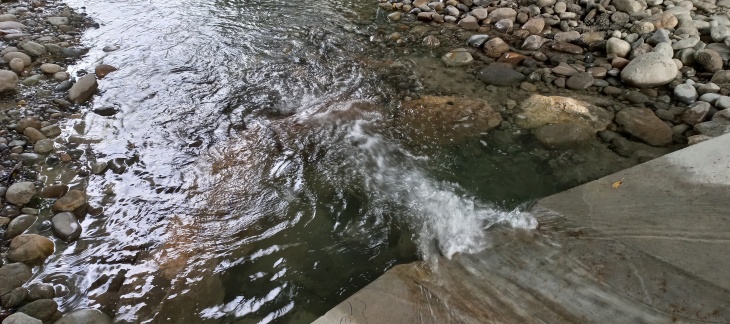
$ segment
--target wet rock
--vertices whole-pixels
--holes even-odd
[[[13,72],[6,70],[0,70],[0,93],[4,92],[15,91],[17,86],[18,76]]]
[[[472,138],[499,126],[502,121],[501,114],[491,107],[487,101],[445,96],[425,96],[418,99],[404,102],[402,108],[402,114],[399,118],[399,124],[406,125],[407,132],[415,132],[414,138],[422,139],[426,141],[444,142],[461,141],[468,138]]]
[[[96,175],[103,174],[107,169],[107,163],[102,161],[103,162],[93,162],[91,165],[91,173]]]
[[[500,38],[494,38],[484,43],[484,51],[487,56],[493,58],[498,58],[503,54],[509,51],[509,45]]]
[[[696,101],[698,97],[698,94],[696,90],[693,85],[685,83],[675,87],[673,92],[674,96],[677,100],[686,104],[689,104]]]
[[[11,239],[16,237],[22,234],[36,222],[38,218],[32,215],[19,215],[11,221],[5,233],[5,239]]]
[[[593,76],[587,72],[581,72],[574,75],[567,79],[566,83],[566,87],[570,89],[579,90],[586,89],[594,84],[594,80]]]
[[[41,133],[45,136],[49,138],[54,138],[60,135],[62,132],[59,126],[55,125],[51,125],[44,127],[40,128]]]
[[[59,184],[57,185],[52,185],[44,187],[41,191],[39,195],[39,197],[48,199],[49,198],[59,198],[65,195],[68,191],[68,186],[63,184]]]
[[[621,73],[621,80],[628,85],[639,87],[647,87],[667,84],[673,80],[677,75],[678,70],[676,65],[671,58],[667,58],[661,53],[655,53],[651,52],[642,55],[634,59],[625,67]]]
[[[695,61],[701,65],[706,71],[711,72],[716,72],[722,70],[723,65],[723,61],[719,54],[715,51],[710,49],[703,49],[696,52],[695,57]]]
[[[126,160],[125,158],[114,158],[116,159],[109,160],[107,164],[109,169],[113,172],[117,174],[123,174],[127,167]]]
[[[47,139],[42,139],[38,141],[34,144],[34,152],[40,154],[46,154],[52,152],[54,148],[54,141],[51,139],[49,139],[45,138]]]
[[[15,205],[20,206],[27,204],[37,193],[35,186],[32,182],[17,182],[10,186],[6,192],[5,199],[9,202]]]
[[[7,205],[1,209],[0,210],[0,216],[12,218],[16,217],[21,214],[20,210],[17,206],[11,205]]]
[[[483,69],[478,72],[477,76],[480,80],[488,85],[503,86],[507,86],[519,83],[523,81],[525,77],[524,75],[514,70],[509,64],[501,63],[494,63]]]
[[[34,263],[42,261],[54,252],[54,245],[52,241],[45,237],[35,234],[22,234],[12,239],[9,250],[7,255],[8,259],[14,262]]]
[[[712,108],[710,104],[706,102],[699,101],[694,103],[682,114],[681,118],[683,122],[687,124],[692,126],[704,121],[705,121],[711,109]]]
[[[57,92],[64,92],[69,90],[73,85],[73,84],[71,81],[67,80],[62,82],[58,85],[56,87],[54,90]]]
[[[29,303],[20,308],[18,311],[34,318],[36,318],[44,322],[51,322],[61,317],[58,311],[58,304],[54,301],[50,299],[41,299]]]
[[[87,74],[78,80],[71,88],[68,96],[70,101],[74,103],[83,103],[87,101],[94,93],[96,91],[98,86],[95,75],[91,74]]]
[[[53,324],[111,324],[112,322],[109,316],[98,310],[92,309],[79,309],[81,310],[76,310],[65,315],[59,320]]]
[[[447,53],[441,58],[445,65],[449,67],[464,66],[469,64],[473,62],[473,59],[470,53],[465,49],[456,49]]]
[[[85,205],[87,201],[86,200],[87,198],[85,192],[78,190],[70,190],[62,197],[56,200],[52,206],[52,210],[59,212],[71,212]]]
[[[2,324],[42,324],[44,323],[40,320],[25,314],[21,312],[17,312],[9,316],[4,320],[3,320]]]
[[[22,60],[24,64],[24,66],[28,66],[32,64],[32,60],[31,57],[24,53],[20,52],[11,52],[3,55],[3,60],[7,62],[11,62],[10,61],[15,58],[18,58]]]
[[[32,271],[30,267],[22,263],[11,263],[0,268],[0,296],[4,295],[21,286],[27,282],[32,276]]]
[[[25,52],[26,52],[30,55],[35,57],[39,57],[44,55],[48,53],[48,52],[44,45],[31,41],[30,41],[23,43],[21,46]]]
[[[480,48],[489,40],[489,35],[479,34],[478,35],[474,35],[470,36],[467,40],[467,44],[470,46]]]
[[[532,129],[548,124],[569,124],[576,125],[595,133],[606,129],[613,119],[613,115],[604,109],[587,103],[583,101],[565,97],[555,96],[548,97],[536,94],[534,94],[520,104],[520,110],[515,119],[515,124],[521,128]]]
[[[18,155],[17,160],[21,161],[24,165],[29,166],[33,165],[40,160],[40,156],[34,153],[22,153]]]
[[[538,127],[535,131],[534,134],[538,141],[545,146],[551,149],[560,149],[573,148],[583,144],[590,140],[592,136],[590,132],[580,126],[572,124],[551,124]]]
[[[430,48],[435,48],[441,45],[439,39],[433,36],[430,35],[425,37],[424,38],[422,42],[423,45]]]
[[[77,219],[72,213],[68,212],[64,212],[55,215],[51,220],[54,232],[58,237],[67,242],[75,240],[81,235],[82,228]]]
[[[640,139],[646,143],[655,146],[662,146],[672,144],[672,132],[671,128],[654,114],[653,111],[647,108],[640,108],[626,107],[620,111],[616,116],[616,122],[621,125],[626,132]]]
[[[26,299],[28,292],[25,288],[19,287],[14,289],[10,292],[0,297],[0,306],[7,308],[13,308],[19,305]]]
[[[29,301],[33,301],[43,299],[51,299],[55,297],[55,290],[53,286],[49,284],[35,283],[28,286],[28,293],[27,298]]]

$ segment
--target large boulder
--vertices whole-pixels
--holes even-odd
[[[32,276],[32,272],[31,268],[26,265],[22,263],[11,263],[0,268],[0,296],[4,295],[10,292],[16,288],[20,287],[28,281]]]
[[[626,84],[637,87],[647,87],[667,84],[674,80],[678,72],[677,66],[671,58],[667,57],[662,53],[654,52],[650,52],[642,55],[634,59],[625,67],[621,73],[621,80]]]
[[[655,146],[664,146],[672,143],[672,137],[673,133],[671,128],[654,114],[653,111],[647,108],[640,108],[626,107],[617,113],[616,118],[616,122],[622,126],[624,131],[640,139],[646,143]]]
[[[10,186],[7,190],[5,195],[5,199],[9,202],[15,205],[20,206],[27,204],[37,193],[35,186],[32,182],[17,182]]]
[[[16,90],[18,79],[16,73],[6,70],[0,70],[0,93],[10,91]]]
[[[612,121],[613,115],[605,109],[589,104],[583,101],[565,97],[555,96],[548,97],[536,94],[534,94],[520,104],[520,110],[515,120],[515,124],[521,128],[530,129],[534,129],[547,124],[569,124],[579,126],[593,133],[604,130]]]
[[[98,83],[94,74],[87,74],[79,79],[71,88],[68,95],[70,101],[74,103],[83,103],[90,99],[98,87]]]
[[[11,241],[9,250],[7,254],[8,259],[14,262],[34,263],[42,261],[54,252],[54,243],[46,237],[35,234],[22,234],[12,239]]]
[[[65,315],[60,319],[53,324],[111,324],[112,322],[109,316],[98,310],[92,309],[79,309],[81,310],[76,310]]]
[[[405,132],[411,135],[410,138],[418,141],[422,140],[440,143],[447,143],[464,140],[490,130],[500,125],[502,118],[499,112],[492,108],[487,101],[475,99],[469,99],[447,96],[425,96],[419,99],[403,102],[401,112],[397,119],[399,126],[405,127]]]

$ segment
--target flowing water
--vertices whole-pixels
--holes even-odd
[[[70,0],[69,5],[94,17],[102,26],[88,31],[83,39],[92,51],[73,69],[90,69],[103,62],[120,68],[100,82],[100,92],[93,107],[115,106],[120,112],[112,118],[91,114],[67,124],[90,142],[98,159],[125,161],[127,168],[122,174],[110,172],[87,180],[91,204],[106,208],[102,216],[88,216],[82,223],[85,232],[75,244],[61,245],[35,280],[54,283],[62,293],[61,308],[67,310],[89,306],[115,313],[119,322],[226,323],[310,322],[396,264],[482,250],[491,244],[483,229],[497,223],[523,228],[535,228],[535,220],[520,208],[530,201],[628,165],[597,145],[580,154],[544,151],[525,134],[501,130],[449,144],[426,143],[407,136],[393,121],[401,98],[433,89],[435,77],[420,82],[408,69],[438,74],[443,93],[453,88],[496,102],[476,80],[466,86],[450,71],[442,67],[435,52],[383,45],[393,26],[384,22],[374,2],[356,0],[291,2],[270,1]],[[47,169],[47,184],[69,175]],[[103,47],[119,47],[114,51],[102,51]]]

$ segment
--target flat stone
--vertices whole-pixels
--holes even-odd
[[[580,46],[568,43],[557,42],[552,45],[552,49],[562,52],[574,54],[582,54],[583,50]]]
[[[467,16],[463,18],[456,24],[460,27],[466,30],[478,30],[480,26],[476,18],[472,16]]]
[[[566,87],[570,89],[579,90],[586,89],[594,84],[594,80],[593,76],[587,72],[581,72],[574,75],[567,79],[566,83]]]
[[[560,32],[556,33],[553,39],[554,39],[555,42],[567,43],[571,43],[576,41],[580,39],[581,36],[580,33],[574,30],[570,30],[572,31]]]
[[[668,145],[672,143],[672,131],[670,127],[660,119],[648,108],[640,108],[626,107],[617,113],[616,118],[616,122],[623,127],[626,132],[640,139],[649,145],[658,146]]]
[[[579,71],[565,62],[560,62],[559,65],[551,69],[551,71],[555,74],[566,76],[572,76],[579,73]]]
[[[49,74],[54,74],[58,72],[64,71],[64,68],[56,64],[49,63],[45,63],[40,66],[40,70],[44,73]]]
[[[28,41],[22,44],[21,45],[21,46],[25,52],[26,52],[30,55],[35,57],[39,57],[44,55],[48,53],[48,52],[44,45],[32,41]]]
[[[672,44],[672,48],[675,50],[680,50],[682,49],[694,47],[700,41],[699,37],[689,37],[676,42]]]
[[[69,19],[66,17],[50,17],[46,19],[49,23],[55,26],[68,25],[69,25]]]
[[[59,212],[71,212],[83,206],[87,203],[86,199],[87,199],[85,192],[78,190],[69,190],[64,196],[56,200],[52,206],[52,210]]]
[[[447,53],[441,58],[445,65],[449,67],[465,66],[468,65],[474,61],[470,53],[463,49],[457,49],[451,51]]]
[[[514,70],[509,64],[499,63],[494,63],[481,70],[477,74],[477,76],[480,80],[488,85],[503,86],[507,86],[519,83],[525,79],[524,75]]]
[[[511,21],[515,21],[517,14],[517,13],[514,9],[510,8],[498,8],[491,11],[488,15],[488,19],[489,17],[491,21],[495,22],[504,19],[510,19]]]
[[[96,78],[94,74],[87,74],[78,80],[71,88],[68,96],[70,101],[77,104],[87,102],[91,97],[97,89],[98,86]]]
[[[592,105],[586,102],[570,98],[557,96],[548,97],[536,94],[534,94],[520,104],[519,112],[515,119],[515,124],[519,127],[526,129],[534,129],[547,124],[569,124],[576,125],[595,133],[606,129],[613,119],[613,115],[605,109]]]

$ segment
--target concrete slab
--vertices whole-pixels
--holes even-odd
[[[730,145],[730,134],[688,148],[539,201],[533,210],[540,224],[539,230],[529,232],[498,227],[489,230],[495,246],[473,255],[457,255],[452,260],[440,259],[437,264],[415,263],[397,266],[320,318],[315,323],[611,323],[730,323],[730,280],[727,275],[730,263]],[[622,185],[617,189],[611,185],[622,178]]]

